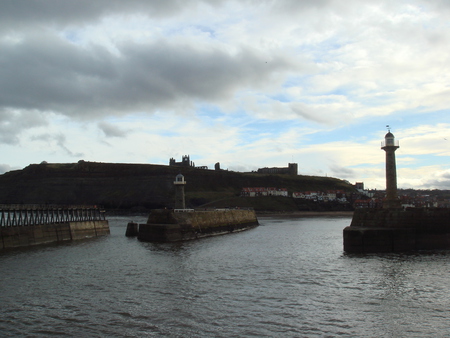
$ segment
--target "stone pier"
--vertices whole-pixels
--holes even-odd
[[[228,209],[205,211],[195,211],[192,209],[170,210],[162,209],[151,210],[147,223],[139,225],[138,239],[143,241],[168,242],[188,240],[246,230],[258,226],[258,221],[254,210],[240,209]]]
[[[343,230],[344,251],[348,253],[393,252],[402,252],[418,250],[450,249],[450,209],[446,208],[408,208],[406,209],[359,209],[355,210],[351,224]]]
[[[4,249],[27,246],[69,241],[106,235],[110,233],[109,224],[105,217],[104,211],[96,207],[77,206],[73,207],[44,206],[28,205],[5,205],[0,207],[0,249]]]

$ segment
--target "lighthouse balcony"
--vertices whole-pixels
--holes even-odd
[[[390,147],[397,147],[398,149],[399,145],[399,141],[398,140],[394,140],[388,139],[386,140],[381,142],[381,148],[392,146]]]

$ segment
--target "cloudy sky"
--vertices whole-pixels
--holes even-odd
[[[401,146],[396,152],[399,187],[450,189],[450,2],[443,0],[238,0],[164,0],[1,0],[0,8],[0,173],[42,162],[72,163],[80,160],[105,162],[168,164],[170,156],[180,161],[182,155],[189,154],[196,165],[213,166],[218,161],[225,170],[248,171],[263,167],[284,167],[290,162],[298,163],[300,174],[338,177],[352,182],[363,181],[367,188],[384,189],[384,151],[379,148],[389,125]]]

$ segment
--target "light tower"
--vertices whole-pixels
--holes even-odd
[[[184,187],[186,184],[186,180],[185,182],[184,177],[182,174],[178,174],[175,179],[174,183],[175,187],[175,209],[184,209],[186,208],[185,203],[185,196]]]
[[[385,136],[385,140],[380,147],[386,152],[386,199],[383,204],[383,208],[399,208],[401,205],[398,199],[397,194],[397,186],[396,167],[395,152],[399,147],[399,143],[395,139],[394,135],[390,132],[389,125],[388,128],[388,132]]]

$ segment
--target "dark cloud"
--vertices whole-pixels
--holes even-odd
[[[163,0],[165,1],[151,0],[80,0],[75,1],[69,0],[2,0],[0,3],[0,30],[14,31],[18,29],[24,29],[31,26],[50,25],[60,26],[77,25],[96,21],[100,18],[110,15],[118,14],[123,15],[137,13],[146,15],[152,17],[162,17],[171,16],[181,12],[199,2],[214,4],[219,4],[223,1],[207,1],[187,0],[183,1],[175,0]]]
[[[234,1],[220,0],[161,0],[75,0],[3,0],[0,3],[0,31],[7,31],[12,32],[45,26],[64,27],[89,24],[107,16],[140,14],[153,18],[162,18],[173,17],[188,11],[198,11],[202,5],[207,5],[215,9],[219,10],[224,3],[232,3]],[[233,3],[237,6],[248,6],[252,7],[266,5],[272,8],[269,12],[287,15],[295,15],[309,9],[322,9],[333,5],[340,6],[341,1],[333,0],[279,0],[275,2],[271,0],[240,0]],[[344,7],[338,7],[342,9],[353,7],[346,2]],[[366,0],[365,3],[374,3],[378,0]],[[353,5],[361,3],[356,1]]]
[[[77,1],[61,0],[6,0],[0,2],[0,143],[17,144],[20,139],[20,133],[26,129],[46,124],[46,114],[50,112],[80,119],[95,119],[102,116],[126,114],[132,112],[147,112],[183,109],[188,109],[199,101],[214,103],[230,99],[240,89],[263,86],[272,82],[273,77],[294,67],[292,62],[283,56],[265,54],[246,47],[233,46],[233,53],[212,44],[206,48],[196,47],[196,41],[167,39],[138,44],[132,41],[121,42],[115,41],[116,54],[94,42],[82,46],[65,39],[55,28],[73,26],[75,30],[82,25],[101,22],[101,18],[116,14],[122,16],[135,13],[153,17],[172,17],[187,10],[194,10],[201,5],[220,6],[224,1],[206,0],[202,1],[192,0],[183,1],[175,0],[162,1],[132,0],[81,0]],[[104,125],[98,125],[107,136],[120,136],[121,132]]]
[[[96,46],[89,48],[76,46],[55,36],[48,34],[28,37],[20,43],[14,44],[5,43],[1,46],[0,61],[0,108],[29,109],[55,112],[74,117],[93,118],[100,115],[122,114],[134,111],[151,111],[157,109],[169,109],[199,100],[215,101],[228,98],[238,89],[263,85],[271,80],[272,75],[292,67],[292,63],[280,56],[272,56],[270,64],[266,63],[267,57],[246,48],[241,48],[240,52],[234,55],[214,47],[207,50],[198,49],[188,43],[184,44],[159,41],[148,44],[125,43],[119,46],[120,56],[109,53],[106,49]]]

